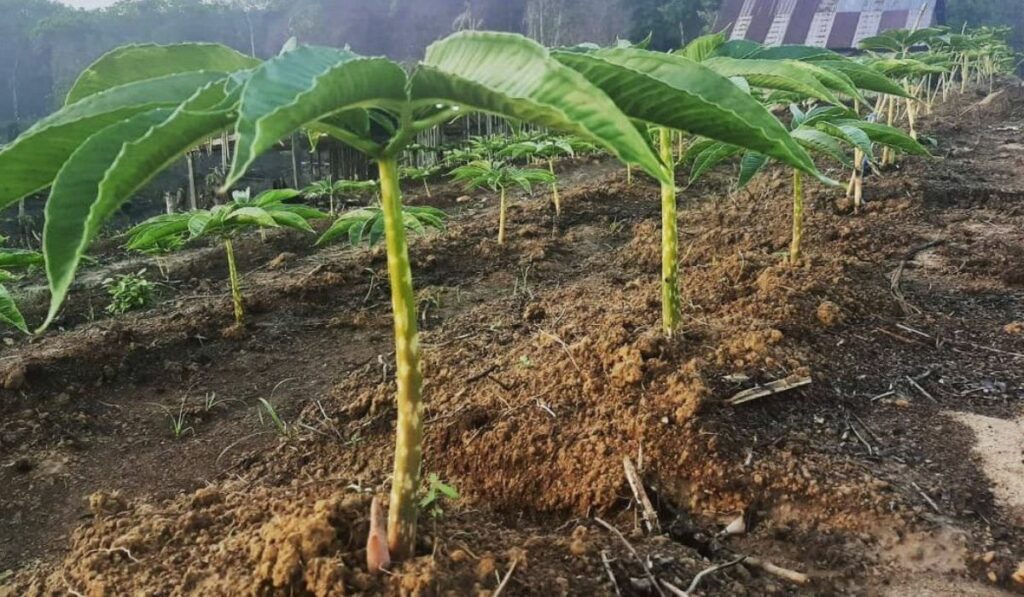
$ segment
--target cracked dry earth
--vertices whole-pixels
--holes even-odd
[[[496,247],[496,198],[443,187],[429,200],[410,189],[409,202],[441,206],[453,215],[448,232],[415,239],[412,249],[425,355],[426,471],[458,487],[461,497],[422,522],[417,556],[378,578],[363,571],[370,499],[389,485],[394,389],[386,264],[381,248],[310,250],[309,239],[279,233],[238,242],[252,322],[243,333],[233,330],[220,255],[215,247],[192,249],[165,261],[159,304],[121,319],[96,319],[104,300],[97,282],[109,273],[157,266],[101,247],[97,269],[85,276],[57,329],[31,341],[14,337],[0,357],[0,595],[190,595],[493,594],[504,580],[503,595],[650,595],[688,586],[699,571],[749,555],[749,559],[703,576],[694,595],[998,595],[1024,591],[1021,488],[1024,343],[1024,92],[1015,84],[981,107],[972,93],[923,118],[922,129],[936,141],[933,160],[904,159],[897,169],[869,179],[865,213],[852,214],[836,190],[810,188],[804,264],[781,264],[789,233],[789,177],[780,169],[740,193],[730,193],[728,171],[682,193],[680,219],[685,327],[677,338],[660,335],[658,188],[603,159],[562,164],[564,217],[555,222],[544,197],[518,197],[510,215],[510,242]],[[759,384],[807,377],[811,384],[735,406],[726,399]],[[648,533],[622,463],[630,458],[654,509],[660,532]],[[290,431],[279,434],[259,409],[259,398],[270,400]],[[175,440],[166,413],[183,413],[192,431]]]

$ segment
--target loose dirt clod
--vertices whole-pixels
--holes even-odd
[[[3,386],[5,390],[16,391],[21,389],[25,385],[27,374],[27,369],[24,365],[18,364],[13,367],[6,375]]]

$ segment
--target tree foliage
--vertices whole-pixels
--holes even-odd
[[[666,51],[678,48],[699,36],[712,22],[721,0],[634,0],[633,5],[631,39],[638,40],[651,36],[650,49]]]

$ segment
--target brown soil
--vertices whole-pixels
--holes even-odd
[[[961,118],[972,97],[944,106],[922,126],[937,139],[936,160],[905,159],[898,170],[868,179],[866,212],[847,213],[833,190],[811,187],[804,264],[782,264],[789,233],[788,176],[781,170],[740,193],[729,194],[727,171],[682,194],[681,241],[686,319],[683,333],[669,340],[660,333],[658,194],[648,180],[627,185],[622,169],[607,161],[568,163],[562,175],[564,216],[555,222],[544,200],[523,198],[510,212],[511,240],[497,247],[494,196],[458,203],[459,189],[443,189],[430,203],[452,211],[449,231],[416,239],[412,251],[424,333],[427,421],[425,469],[458,487],[462,497],[422,523],[418,556],[380,577],[364,572],[370,499],[388,487],[394,414],[390,316],[383,249],[308,249],[308,240],[283,234],[244,243],[250,326],[233,330],[220,255],[214,247],[189,251],[173,260],[159,306],[117,319],[95,318],[103,303],[96,284],[84,283],[57,330],[33,340],[15,339],[0,357],[0,523],[0,594],[335,595],[349,592],[458,595],[492,592],[510,574],[502,594],[657,594],[639,561],[597,518],[616,525],[656,578],[684,589],[700,570],[745,554],[811,575],[803,587],[746,562],[703,577],[703,594],[992,594],[1023,589],[1012,577],[1024,559],[1020,514],[997,491],[966,415],[1016,421],[1024,398],[1024,337],[1011,325],[1024,319],[1024,147],[1014,145],[1024,127],[1024,94],[1013,88],[1005,105]],[[626,456],[639,467],[664,533],[648,537],[622,468]],[[737,406],[724,400],[753,385],[808,374],[813,384]],[[271,402],[288,429],[279,433],[258,400]],[[741,514],[747,531],[730,537],[719,532]],[[137,261],[103,264],[101,272],[140,269]],[[169,421],[180,413],[187,431],[175,439]]]

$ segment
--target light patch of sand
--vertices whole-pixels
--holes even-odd
[[[947,415],[970,428],[974,432],[976,439],[975,452],[982,460],[985,472],[992,483],[992,492],[999,504],[1009,511],[1017,524],[1024,524],[1024,417],[1015,421],[989,417],[968,413],[950,411]]]

